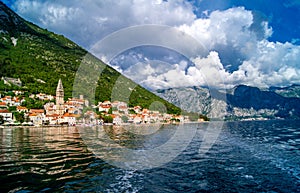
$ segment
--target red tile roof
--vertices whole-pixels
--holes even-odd
[[[21,106],[17,106],[17,110],[29,110],[25,107]]]
[[[65,117],[79,117],[79,115],[68,113],[66,113],[62,116]]]
[[[0,106],[5,106],[8,105],[4,102],[0,102]]]
[[[9,113],[11,112],[6,109],[0,109],[0,113]]]
[[[30,109],[30,113],[40,113],[38,114],[44,113],[44,109]]]

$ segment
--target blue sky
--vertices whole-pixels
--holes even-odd
[[[270,26],[272,26],[273,30],[273,34],[269,39],[272,41],[278,41],[282,42],[291,41],[298,41],[295,43],[300,44],[300,20],[295,18],[300,18],[300,0],[205,0],[199,1],[191,1],[197,8],[195,12],[199,18],[201,16],[203,11],[208,10],[212,11],[215,10],[225,10],[232,7],[239,6],[243,6],[248,10],[252,10],[257,16],[268,21]]]
[[[148,24],[166,25],[177,29],[191,36],[201,43],[208,51],[206,55],[201,55],[190,58],[185,58],[172,50],[156,47],[151,48],[147,47],[133,48],[122,53],[112,61],[106,61],[129,77],[150,89],[186,86],[204,86],[205,82],[212,81],[214,76],[222,77],[222,82],[213,82],[216,87],[226,86],[231,87],[237,84],[244,84],[261,87],[276,86],[286,86],[292,84],[300,84],[300,19],[300,0],[185,0],[126,0],[122,1],[100,0],[88,0],[84,1],[76,0],[17,0],[13,1],[3,0],[7,5],[24,18],[42,27],[67,37],[89,50],[94,50],[95,44],[116,31],[132,26]],[[211,74],[211,78],[203,79],[204,75]],[[183,43],[177,40],[179,45]]]

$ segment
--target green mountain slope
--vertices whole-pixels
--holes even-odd
[[[98,59],[91,55],[85,50],[73,42],[62,36],[41,28],[25,20],[20,17],[0,1],[0,77],[5,77],[20,78],[22,85],[19,89],[27,90],[34,93],[43,92],[51,94],[55,94],[55,90],[57,85],[58,79],[61,78],[64,86],[66,98],[72,96],[73,85],[75,76],[78,68],[83,61],[92,65],[98,70],[103,72],[98,80],[89,80],[84,77],[79,81],[96,81],[95,90],[84,90],[86,97],[89,97],[95,93],[95,102],[107,100],[111,100],[111,93],[117,79],[122,79],[122,84],[118,88],[127,90],[131,93],[129,105],[131,106],[138,105],[147,108],[155,101],[159,101],[165,105],[169,113],[179,113],[180,109],[172,104],[165,101],[142,87],[137,86],[132,90],[129,85],[135,85],[132,81],[124,77],[114,69],[108,66]],[[4,89],[1,84],[0,89]],[[85,82],[88,84],[93,82]]]

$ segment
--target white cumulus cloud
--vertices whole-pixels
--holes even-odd
[[[18,0],[12,5],[19,14],[47,29],[63,34],[88,49],[104,37],[120,29],[131,26],[146,24],[161,24],[171,26],[191,36],[207,49],[206,55],[189,58],[195,65],[190,65],[185,61],[180,61],[170,64],[148,61],[139,61],[138,58],[145,58],[141,56],[131,60],[127,57],[124,61],[134,61],[132,65],[127,66],[125,62],[120,66],[115,66],[127,76],[147,87],[152,89],[173,87],[209,85],[219,87],[229,87],[239,84],[268,87],[273,85],[284,86],[294,83],[300,83],[300,46],[287,42],[271,42],[268,38],[272,36],[273,30],[267,21],[255,19],[255,15],[251,10],[247,10],[243,7],[235,7],[225,10],[205,11],[205,18],[197,18],[193,11],[193,7],[189,2],[182,0],[167,1],[159,0],[130,0],[126,1],[106,0],[88,0],[84,1],[76,0],[55,1],[37,0]],[[162,41],[169,37],[169,42],[180,45],[186,44],[172,36],[162,37]],[[153,34],[154,37],[161,34]]]
[[[126,1],[108,0],[87,0],[83,1],[79,0],[49,1],[37,0],[17,0],[13,6],[18,13],[35,23],[39,24],[43,27],[65,35],[88,49],[95,43],[111,33],[122,28],[136,25],[147,24],[160,24],[174,26],[192,22],[196,17],[193,12],[193,7],[185,1],[181,0],[164,1],[150,0],[130,0]]]

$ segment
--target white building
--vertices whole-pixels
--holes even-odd
[[[13,114],[6,109],[0,109],[0,114],[3,118],[3,120],[7,122],[11,122],[13,119]]]
[[[100,101],[98,105],[99,107],[99,112],[104,112],[108,113],[109,109],[113,106],[111,106],[111,102],[109,101],[105,101],[101,103]]]
[[[44,118],[44,114],[38,113],[31,113],[33,114],[29,114],[29,118],[32,123],[36,126],[39,126],[43,124]]]
[[[120,116],[115,116],[113,119],[113,124],[116,125],[121,125],[123,121],[122,120]]]
[[[27,113],[28,111],[29,110],[25,107],[21,106],[17,106],[16,108],[17,112],[22,113],[20,112]]]
[[[62,117],[64,123],[68,123],[68,125],[70,125],[75,126],[76,124],[76,118],[80,116],[78,115],[77,115],[69,113],[65,113]]]

